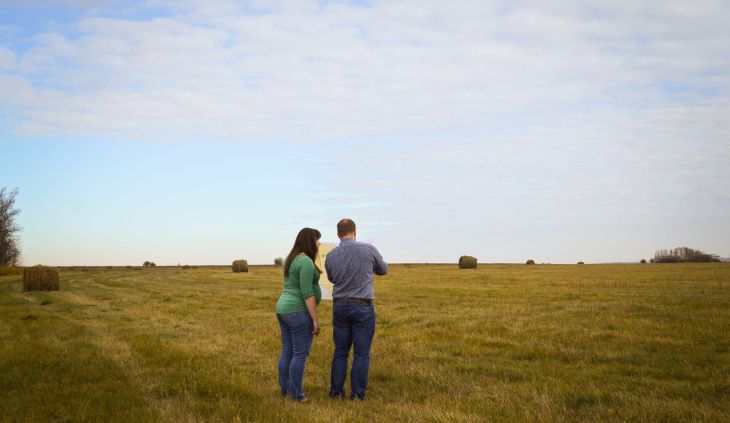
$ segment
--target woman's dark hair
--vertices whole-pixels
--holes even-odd
[[[321,237],[321,234],[318,230],[310,228],[302,228],[299,232],[295,240],[293,248],[287,257],[284,268],[284,277],[288,276],[290,267],[294,259],[298,254],[303,253],[309,257],[315,263],[318,250],[316,243]],[[315,266],[321,274],[321,270],[315,265]]]

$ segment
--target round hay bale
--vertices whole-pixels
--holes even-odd
[[[534,265],[535,263],[536,262],[532,259],[528,259],[526,262],[527,265]]]
[[[60,289],[59,277],[59,273],[57,269],[52,267],[37,265],[37,266],[25,268],[23,276],[23,291],[39,291],[43,290],[48,291]]]
[[[232,264],[232,271],[236,273],[243,272],[248,272],[248,265],[246,260],[234,260]]]
[[[465,255],[460,257],[459,262],[459,268],[462,269],[476,269],[477,265],[477,258],[470,256]]]

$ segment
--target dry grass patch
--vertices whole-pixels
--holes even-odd
[[[305,377],[305,389],[312,401],[304,406],[280,400],[276,383],[276,363],[280,342],[273,308],[281,288],[280,268],[253,265],[245,275],[235,274],[225,267],[183,272],[176,268],[159,268],[154,273],[99,269],[64,274],[64,291],[22,293],[20,276],[0,276],[0,384],[3,388],[0,415],[10,420],[200,421],[434,421],[536,420],[553,421],[621,420],[724,421],[729,419],[730,339],[726,329],[730,324],[730,266],[721,264],[643,265],[572,265],[482,265],[474,271],[461,272],[452,265],[392,265],[390,274],[376,281],[377,330],[372,355],[368,403],[328,401],[329,367],[332,353],[331,302],[321,302],[322,335],[315,339]]]

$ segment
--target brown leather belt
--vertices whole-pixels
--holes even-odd
[[[336,303],[344,302],[347,303],[355,303],[365,305],[370,305],[374,302],[370,299],[354,298],[346,298],[342,297],[344,298],[335,298],[333,301]]]

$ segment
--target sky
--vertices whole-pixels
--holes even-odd
[[[730,256],[730,31],[730,4],[726,1],[366,1],[26,1],[0,0],[0,187],[16,189],[24,265],[138,265],[148,259],[160,265],[229,263],[239,257],[260,265],[287,254],[302,226],[320,229],[324,242],[337,242],[336,223],[345,216],[358,223],[358,240],[373,243],[388,262],[457,262],[460,255],[473,255],[481,262],[632,262],[652,257],[656,249],[687,246],[723,256]]]

